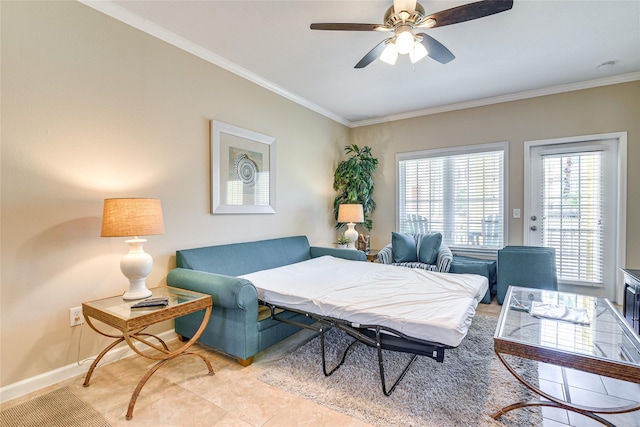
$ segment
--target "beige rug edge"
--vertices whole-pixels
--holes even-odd
[[[67,387],[63,387],[0,412],[0,426],[6,427],[55,426],[110,427],[109,423],[91,406],[78,397]]]

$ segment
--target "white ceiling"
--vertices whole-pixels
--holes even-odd
[[[640,79],[640,0],[516,0],[510,11],[471,21],[425,31],[453,52],[457,59],[444,65],[427,57],[413,66],[406,55],[400,57],[394,67],[377,60],[364,69],[355,69],[354,65],[379,42],[388,37],[388,33],[368,32],[311,31],[309,25],[315,22],[346,22],[380,24],[391,1],[190,1],[180,0],[158,1],[103,1],[81,0],[85,4],[199,56],[348,126],[357,126],[461,108]],[[427,14],[472,2],[455,0],[422,0]],[[615,61],[612,67],[599,70],[596,66],[608,61]]]

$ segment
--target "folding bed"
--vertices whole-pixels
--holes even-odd
[[[326,328],[335,327],[355,338],[353,345],[358,341],[377,347],[383,392],[390,394],[419,354],[443,362],[445,350],[459,345],[471,324],[478,303],[486,293],[488,286],[485,276],[442,273],[375,263],[357,262],[366,259],[364,253],[351,250],[310,247],[306,236],[292,237],[177,251],[177,268],[171,271],[167,279],[168,285],[212,294],[214,303],[214,313],[199,341],[236,357],[240,363],[250,363],[255,354],[304,327],[319,331],[324,351]],[[405,352],[414,355],[402,374],[390,389],[385,388],[382,349]],[[202,320],[195,314],[176,319],[176,333],[190,338]],[[323,367],[325,374],[330,375],[335,369],[327,369],[323,350]],[[263,307],[268,313],[260,314]]]

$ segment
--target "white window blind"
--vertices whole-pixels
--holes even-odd
[[[556,258],[558,277],[565,282],[577,281],[601,284],[603,280],[603,267],[604,239],[602,226],[604,207],[603,189],[602,151],[578,153],[543,155],[541,161],[541,192],[542,220],[541,245],[556,248]]]
[[[398,223],[400,232],[441,232],[445,243],[451,247],[463,247],[498,249],[503,247],[504,237],[504,149],[494,149],[489,151],[457,152],[453,154],[441,155],[426,152],[409,154],[398,157]]]

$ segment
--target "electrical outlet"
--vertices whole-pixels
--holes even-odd
[[[82,312],[82,307],[75,307],[69,309],[69,317],[70,327],[78,326],[84,323],[84,320]]]

